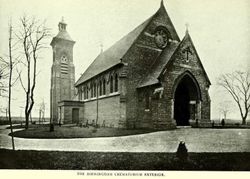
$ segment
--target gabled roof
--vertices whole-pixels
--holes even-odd
[[[156,13],[136,28],[104,52],[98,55],[96,58],[82,75],[75,84],[75,86],[77,86],[86,81],[101,73],[110,68],[122,62],[121,61],[121,60],[139,36],[155,17],[162,16],[166,19],[166,25],[169,30],[171,34],[173,39],[177,41],[180,41],[177,33],[169,17],[163,4],[162,0],[161,3],[160,7]]]
[[[144,22],[128,34],[121,39],[108,49],[102,53],[98,55],[94,61],[92,63],[82,75],[76,83],[75,86],[77,86],[87,80],[104,71],[120,63],[122,58],[126,53],[132,45],[137,38],[141,33],[150,21],[152,19],[150,18]]]
[[[152,85],[159,83],[158,77],[159,77],[164,68],[168,63],[176,50],[179,47],[177,46],[181,43],[175,43],[173,42],[169,44],[170,45],[166,47],[159,56],[158,58],[152,66],[151,70],[142,81],[138,86],[138,88],[139,88]]]
[[[171,35],[173,39],[174,40],[178,41],[179,43],[180,39],[171,20],[169,16],[163,3],[163,0],[161,2],[161,4],[159,9],[154,16],[160,15],[161,16],[165,18],[165,24]]]
[[[187,41],[189,41],[191,44],[198,59],[198,63],[199,62],[204,73],[205,77],[207,80],[210,86],[211,84],[211,83],[210,79],[209,79],[207,74],[203,66],[199,56],[194,45],[190,35],[187,30],[186,33],[186,34],[183,39],[182,42]]]
[[[181,42],[177,43],[172,43],[164,49],[158,58],[152,66],[151,70],[147,75],[141,82],[138,86],[137,88],[140,88],[156,84],[160,83],[159,82],[159,80],[158,80],[160,76],[166,68],[166,67],[169,63],[171,61],[172,57],[174,54],[185,41],[190,41],[198,58],[202,69],[209,84],[211,84],[211,83],[201,62],[197,52],[195,48],[191,38],[187,30],[186,34]]]

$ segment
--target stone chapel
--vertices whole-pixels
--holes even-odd
[[[174,128],[177,126],[190,126],[194,125],[205,126],[210,124],[210,99],[208,90],[211,84],[190,36],[188,30],[181,41],[162,2],[157,12],[105,51],[99,54],[76,82],[73,60],[73,47],[75,43],[66,31],[66,22],[59,22],[59,33],[53,39],[51,43],[53,51],[53,64],[51,70],[51,120],[55,123],[65,124],[72,123],[93,123],[99,126],[125,128],[142,128],[163,129]]]

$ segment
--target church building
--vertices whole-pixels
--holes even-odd
[[[174,128],[177,126],[194,126],[192,125],[206,126],[210,124],[210,99],[208,90],[211,84],[187,29],[185,36],[180,40],[174,26],[171,21],[162,1],[160,7],[157,12],[105,51],[99,54],[87,69],[76,82],[74,77],[73,50],[74,42],[70,37],[66,30],[66,25],[63,21],[59,23],[59,32],[57,36],[53,38],[51,45],[53,49],[53,62],[51,74],[51,120],[55,123],[65,124],[70,123],[82,123],[80,124],[92,123],[99,126],[123,128],[142,128],[161,129]]]

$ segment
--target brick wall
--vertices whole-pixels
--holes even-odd
[[[158,48],[155,43],[154,35],[155,31],[158,26],[163,26],[167,27],[171,35],[171,38],[178,41],[179,39],[175,32],[174,28],[171,23],[169,18],[163,9],[160,9],[156,14],[152,20],[137,39],[123,59],[124,62],[128,63],[128,67],[126,83],[127,92],[126,94],[127,98],[126,107],[127,118],[129,127],[134,127],[136,122],[138,125],[140,118],[149,119],[151,115],[149,112],[145,113],[139,113],[137,108],[138,104],[138,93],[137,88],[141,81],[150,70],[155,61],[162,51],[162,49]]]
[[[118,70],[119,78],[119,95],[117,96],[109,97],[109,88],[108,79],[112,71],[116,71],[118,69],[110,69],[96,76],[80,85],[79,88],[90,83],[103,77],[107,79],[107,84],[106,89],[107,93],[105,98],[98,100],[99,122],[100,125],[104,119],[107,125],[113,125],[116,127],[123,123],[123,126],[130,128],[138,127],[147,128],[170,128],[175,126],[175,122],[173,119],[173,98],[175,86],[180,75],[188,70],[198,82],[201,92],[202,99],[201,110],[201,115],[204,120],[210,120],[210,101],[207,89],[209,86],[208,81],[205,77],[205,73],[202,68],[194,49],[192,49],[193,53],[187,63],[185,60],[185,54],[182,52],[187,45],[193,45],[190,41],[183,42],[179,53],[175,54],[172,60],[166,68],[166,73],[160,77],[161,84],[157,86],[146,87],[138,90],[137,88],[140,83],[149,72],[157,57],[161,54],[162,50],[156,46],[154,36],[155,31],[158,26],[166,26],[170,34],[171,43],[179,42],[179,38],[176,33],[174,28],[169,18],[164,9],[160,9],[154,16],[151,21],[139,36],[134,44],[130,48],[126,54],[121,60],[124,64],[124,66]],[[96,120],[97,101],[93,99],[84,100],[84,119],[89,121]],[[150,105],[149,109],[145,109],[145,100],[142,96],[147,91],[150,95]],[[162,95],[160,96],[153,94],[155,89],[162,86],[164,89]]]
[[[136,123],[138,127],[147,128],[171,128],[176,126],[176,122],[173,118],[174,106],[174,93],[179,81],[183,74],[188,72],[198,84],[198,88],[200,89],[201,99],[201,119],[200,123],[210,123],[210,98],[208,93],[209,83],[203,68],[201,64],[191,41],[191,39],[187,39],[182,42],[178,50],[174,55],[171,60],[166,67],[165,72],[160,78],[161,85],[155,86],[151,86],[142,88],[133,94],[139,96],[132,101],[131,106],[136,104],[137,108],[136,112],[138,115]],[[151,97],[150,100],[150,109],[146,110],[145,107],[145,93],[149,93]],[[187,55],[182,51],[189,46],[193,55],[189,54],[189,60],[185,59]],[[153,95],[155,89],[163,86],[163,92],[161,96],[159,94]],[[143,77],[146,70],[143,72],[144,68],[140,67],[142,71],[139,70],[135,71],[139,73],[138,77]],[[133,87],[132,85],[128,87],[132,92]]]
[[[109,127],[122,127],[122,128],[126,127],[126,71],[126,67],[116,66],[100,74],[85,82],[78,86],[78,99],[85,103],[83,116],[85,124],[88,119],[88,123],[92,123],[93,119],[95,122],[97,118],[97,102],[96,97],[91,97],[90,84],[94,82],[97,83],[101,80],[105,79],[106,83],[106,93],[100,96],[99,90],[99,86],[97,87],[98,103],[98,124],[102,126],[104,119],[105,121],[105,125]],[[110,82],[110,75],[115,76],[116,73],[118,76],[118,91],[111,93],[110,88],[111,83]],[[84,100],[84,93],[81,100],[79,94],[81,89],[88,86],[88,98]],[[113,91],[115,84],[113,81]]]
[[[73,62],[73,47],[74,43],[66,41],[67,40],[58,39],[54,39],[52,47],[53,49],[53,64],[51,70],[51,93],[50,91],[51,101],[50,105],[51,111],[51,116],[52,120],[54,123],[58,123],[58,102],[62,101],[63,100],[70,100],[73,98],[74,94],[75,71],[75,70]],[[61,71],[61,59],[64,54],[67,58],[68,70],[68,74],[62,74]]]
[[[119,127],[120,113],[120,95],[114,95],[114,96],[98,99],[98,124],[102,126],[104,119],[105,121],[106,126],[111,127]],[[84,122],[89,121],[90,124],[93,120],[96,121],[97,117],[97,100],[92,100],[94,101],[88,101],[84,102],[84,115],[83,113]]]
[[[81,123],[84,119],[83,120],[84,108],[84,104],[83,102],[75,101],[60,101],[58,105],[58,123],[65,124],[67,124],[74,123],[73,119],[73,115],[72,112],[74,108],[77,109],[79,109],[79,121],[75,121],[75,123]]]
[[[153,49],[149,49],[144,47],[139,46],[135,44],[126,55],[123,60],[128,63],[127,70],[127,76],[124,83],[125,83],[126,89],[126,114],[129,128],[133,128],[135,124],[135,122],[138,118],[138,113],[137,109],[138,103],[138,95],[137,88],[141,81],[145,76],[146,74],[150,69],[151,65],[161,52]]]
[[[138,109],[138,113],[140,117],[137,120],[137,126],[140,128],[146,128],[163,129],[167,129],[174,128],[175,124],[171,118],[168,117],[171,116],[172,111],[171,106],[171,100],[169,100],[168,101],[166,93],[161,95],[160,93],[154,94],[155,89],[159,88],[161,86],[157,85],[153,85],[155,86],[151,86],[143,88],[138,91],[139,95]],[[145,93],[149,93],[150,95],[149,102],[150,102],[149,106],[149,110],[145,108],[146,104]]]
[[[83,121],[84,119],[83,120],[84,107],[67,106],[66,106],[65,106],[61,108],[62,112],[62,120],[61,118],[62,122],[60,123],[65,124],[69,124],[73,123],[73,121],[72,112],[74,108],[77,109],[79,109],[79,123]]]
[[[187,72],[192,75],[197,82],[199,86],[201,94],[201,122],[209,122],[210,120],[210,98],[208,92],[209,87],[209,83],[207,79],[198,57],[194,48],[189,40],[187,40],[182,44],[180,48],[175,54],[172,59],[172,60],[168,65],[166,72],[163,76],[161,80],[164,87],[164,96],[167,101],[168,105],[166,106],[168,111],[170,111],[170,107],[171,101],[174,97],[174,91],[177,85],[181,75]],[[183,49],[187,47],[188,46],[192,47],[191,52],[192,50],[192,55],[189,56],[189,62],[185,61],[186,55],[185,57],[185,53],[182,53]],[[167,117],[170,122],[171,118],[170,113],[167,113]]]

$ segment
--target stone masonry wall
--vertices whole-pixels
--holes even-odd
[[[141,34],[137,39],[123,59],[128,65],[127,78],[126,82],[127,92],[126,96],[127,100],[126,105],[127,105],[126,110],[128,125],[129,129],[135,127],[136,120],[140,120],[141,116],[139,115],[137,107],[138,107],[138,93],[137,88],[141,81],[150,70],[155,61],[159,55],[162,51],[162,49],[158,48],[155,43],[154,35],[155,31],[158,26],[165,26],[169,31],[171,35],[172,40],[179,40],[171,23],[169,18],[166,14],[165,10],[162,7],[153,17],[150,22]],[[148,117],[145,118],[149,118],[149,114],[144,114]]]
[[[192,43],[191,44],[191,39],[186,39],[180,46],[180,48],[174,55],[165,70],[165,73],[161,76],[160,81],[162,83],[157,86],[150,86],[142,88],[138,91],[138,99],[137,112],[139,117],[137,120],[137,126],[144,128],[154,128],[158,129],[165,128],[172,128],[177,124],[173,118],[174,106],[174,95],[175,89],[179,81],[183,74],[187,73],[193,76],[194,80],[196,80],[199,86],[201,94],[201,121],[199,121],[201,125],[205,123],[209,123],[210,119],[210,98],[208,93],[209,83],[206,77],[198,57]],[[145,109],[145,96],[146,92],[150,94],[150,100],[149,109]],[[192,54],[193,55],[189,54],[189,60],[186,59],[186,54],[181,52],[189,46]],[[163,91],[162,94],[158,93],[154,94],[155,89],[160,88],[158,87],[163,87]]]
[[[138,113],[141,117],[138,120],[137,126],[140,128],[144,128],[163,129],[167,129],[174,128],[175,124],[171,121],[173,120],[167,120],[167,119],[170,113],[171,115],[172,109],[168,106],[171,106],[171,101],[167,100],[161,92],[154,94],[155,89],[158,89],[162,87],[158,85],[153,85],[155,86],[146,87],[139,90],[139,94]],[[149,94],[150,95],[149,100],[149,109],[145,109],[146,103],[145,92]]]
[[[154,49],[149,49],[135,45],[131,49],[127,54],[124,61],[128,62],[127,71],[127,76],[125,84],[126,86],[126,109],[127,123],[129,128],[134,128],[135,126],[135,122],[138,118],[139,117],[137,109],[138,103],[138,93],[137,88],[141,81],[145,76],[145,74],[149,71],[154,59],[159,55],[159,51],[153,50]]]
[[[195,79],[198,82],[201,94],[201,122],[209,122],[210,120],[210,98],[208,92],[209,87],[209,83],[205,75],[205,74],[195,50],[190,41],[191,40],[188,40],[183,43],[178,51],[174,55],[172,60],[169,64],[161,80],[162,81],[162,85],[164,88],[164,97],[168,104],[164,107],[167,107],[167,111],[171,111],[171,101],[174,97],[174,91],[176,87],[178,84],[178,80],[180,80],[180,76],[186,72],[187,73],[192,74]],[[191,49],[192,55],[190,53],[189,58],[188,62],[186,59],[185,53],[182,53],[183,51],[188,45]],[[167,118],[170,122],[171,120],[171,113],[167,113]]]

